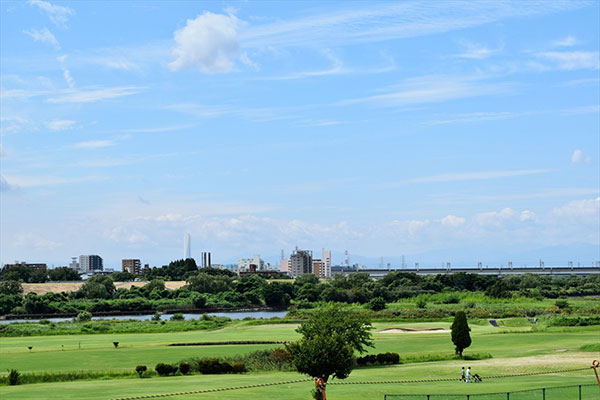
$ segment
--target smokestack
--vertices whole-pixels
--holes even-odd
[[[184,237],[184,260],[187,259],[191,258],[191,235],[188,233],[186,233]]]

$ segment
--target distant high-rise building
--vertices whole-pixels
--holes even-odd
[[[96,271],[103,271],[103,261],[101,257],[97,255],[79,255],[79,262],[80,270],[85,273]]]
[[[293,278],[304,274],[313,273],[312,251],[307,250],[295,250],[292,254],[290,258],[290,274]]]
[[[290,260],[282,258],[280,261],[280,272],[285,273],[289,273],[290,271]]]
[[[191,235],[188,233],[186,233],[184,237],[184,255],[183,260],[191,258]]]
[[[15,261],[15,263],[13,264],[4,264],[4,270],[7,270],[11,268],[18,267],[24,267],[34,269],[39,269],[46,270],[48,266],[44,263],[30,263]]]
[[[74,270],[79,270],[80,268],[80,266],[78,262],[77,261],[77,257],[71,257],[72,260],[70,264],[69,265],[70,268]]]
[[[331,277],[331,250],[324,250],[323,248],[322,253],[322,268],[320,271],[319,276],[323,278],[326,278]]]
[[[140,259],[122,259],[122,271],[124,272],[126,271],[132,274],[140,275],[141,271],[141,263]]]
[[[211,253],[209,252],[203,252],[201,253],[202,259],[201,264],[201,268],[211,267]]]
[[[254,272],[258,271],[262,271],[265,269],[265,265],[264,261],[260,257],[260,255],[255,255],[250,259],[240,258],[237,263],[238,267],[238,274],[241,272],[246,272],[251,270],[251,266],[254,266]]]

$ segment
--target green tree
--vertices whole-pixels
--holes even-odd
[[[463,311],[457,311],[451,328],[451,335],[452,341],[455,346],[455,353],[460,355],[461,359],[463,356],[463,350],[471,345],[470,328],[469,328],[465,312]]]
[[[290,296],[285,291],[284,286],[276,282],[266,285],[262,288],[262,292],[266,305],[274,307],[287,307],[290,302]]]
[[[338,379],[344,379],[349,376],[355,365],[354,350],[350,344],[342,341],[336,336],[319,336],[305,337],[299,341],[288,345],[288,350],[293,358],[293,364],[299,372],[315,378],[322,378],[326,383],[330,377],[334,377]]]
[[[288,350],[292,357],[294,365],[298,371],[314,378],[320,378],[326,383],[331,376],[342,380],[350,374],[356,364],[354,354],[355,350],[361,353],[373,345],[370,330],[371,324],[364,316],[334,304],[330,303],[328,305],[312,314],[309,320],[301,324],[297,330],[303,337],[298,341],[287,345]]]
[[[367,307],[372,310],[374,311],[378,311],[382,310],[386,308],[386,300],[381,297],[376,297],[372,299],[368,303]]]
[[[90,299],[94,299],[98,298],[105,299],[110,299],[115,291],[115,287],[113,282],[111,278],[107,276],[103,275],[94,275],[84,283],[78,292],[84,297]]]
[[[310,319],[303,323],[297,328],[297,332],[308,338],[321,335],[337,336],[345,342],[350,344],[352,348],[360,353],[366,352],[366,347],[373,347],[373,343],[370,331],[371,324],[367,317],[336,304],[330,303],[325,306],[313,314]]]
[[[18,281],[12,280],[6,280],[8,281],[4,281],[0,282],[0,294],[13,295],[21,294],[23,291],[22,285]]]
[[[73,269],[64,266],[48,270],[48,276],[50,281],[80,281],[81,278],[78,272]]]
[[[128,282],[133,281],[136,279],[136,275],[133,274],[128,271],[120,271],[122,272],[111,273],[110,278],[115,282]]]

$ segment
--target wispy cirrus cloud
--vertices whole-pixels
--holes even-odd
[[[111,140],[97,140],[93,141],[85,141],[74,144],[73,147],[78,148],[83,148],[88,149],[99,148],[110,147],[115,145],[115,142]]]
[[[36,41],[52,44],[56,49],[60,49],[60,44],[52,33],[45,27],[41,29],[37,29],[23,30],[23,32],[31,37]]]
[[[571,47],[577,44],[578,43],[577,39],[573,36],[570,35],[566,37],[552,42],[553,47]]]
[[[97,176],[69,177],[54,175],[5,175],[6,181],[10,182],[13,187],[22,188],[50,186],[68,184],[85,182],[102,180],[105,179]]]
[[[483,180],[495,179],[520,176],[539,174],[551,172],[553,170],[547,169],[535,169],[531,170],[515,170],[493,171],[470,172],[456,173],[449,173],[431,176],[421,177],[410,179],[408,183],[426,183],[443,182],[460,181]]]
[[[486,81],[485,77],[475,76],[424,76],[405,80],[401,84],[382,89],[387,93],[339,101],[336,105],[345,105],[361,103],[370,103],[386,107],[391,107],[427,103],[439,102],[456,99],[506,93],[512,88],[512,84],[508,82],[498,82]]]
[[[596,105],[592,105],[590,106],[584,106],[555,110],[512,111],[486,112],[477,112],[461,114],[458,114],[450,118],[427,121],[424,125],[442,125],[460,123],[471,123],[510,119],[538,115],[557,114],[569,116],[600,112],[600,106]]]
[[[139,93],[145,89],[143,87],[131,86],[122,86],[118,87],[106,87],[96,88],[72,89],[61,91],[45,100],[49,103],[54,103],[58,104],[63,103],[87,103],[133,95]]]
[[[308,16],[295,19],[281,20],[256,26],[249,25],[241,29],[239,36],[242,46],[251,47],[302,46],[318,43],[324,46],[382,41],[440,33],[482,25],[508,18],[514,18],[552,13],[586,6],[586,3],[533,1],[517,3],[506,1],[484,2],[456,1],[447,7],[441,7],[436,3],[410,1],[412,2],[378,3],[376,7],[356,7],[334,13],[326,13]]]
[[[59,131],[71,129],[75,126],[75,121],[71,120],[55,120],[46,123],[46,127],[51,130],[54,131]]]
[[[490,49],[487,45],[483,45],[472,43],[465,43],[465,51],[457,55],[458,58],[462,58],[475,60],[479,60],[487,58],[500,52],[502,49]]]
[[[75,15],[75,11],[71,8],[63,6],[56,5],[46,1],[40,0],[29,0],[28,3],[33,6],[37,7],[42,10],[47,14],[50,19],[55,25],[64,26],[68,21],[69,16]]]
[[[551,51],[547,52],[536,53],[537,57],[547,60],[553,63],[555,67],[564,70],[591,69],[600,69],[600,53],[593,51]]]

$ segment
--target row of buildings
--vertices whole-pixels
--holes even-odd
[[[284,258],[283,253],[279,265],[272,265],[264,262],[259,255],[255,255],[251,258],[240,258],[237,262],[237,271],[238,275],[250,273],[273,273],[277,272],[289,274],[290,276],[295,277],[305,274],[314,274],[322,278],[331,277],[332,273],[331,254],[330,250],[322,250],[321,258],[314,258],[311,250],[301,250],[296,248],[292,253],[288,259]]]
[[[331,277],[331,250],[322,250],[321,258],[313,258],[313,252],[309,250],[303,250],[295,249],[292,253],[289,259],[281,259],[279,271],[286,273],[295,278],[296,277],[305,274],[314,274],[321,278]]]

